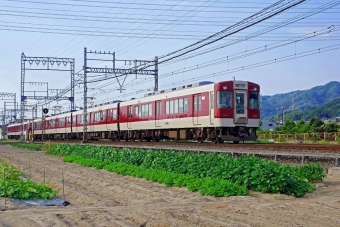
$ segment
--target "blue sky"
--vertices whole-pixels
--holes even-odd
[[[16,0],[10,1],[2,0],[0,4],[1,8],[0,13],[0,92],[16,92],[18,101],[20,96],[20,58],[22,51],[28,56],[75,58],[76,64],[76,72],[82,72],[84,49],[116,52],[116,59],[141,59],[148,60],[177,50],[224,29],[276,2],[267,0],[228,1],[224,0],[198,1],[190,1],[170,0],[166,1],[142,0],[121,1],[95,0],[78,1],[74,0]],[[340,4],[338,6],[295,23],[257,37],[198,56],[171,64],[159,65],[159,90],[205,80],[217,82],[232,79],[247,80],[260,84],[262,95],[269,95],[307,89],[339,79],[340,66],[339,62],[340,50],[338,45],[340,40],[339,31],[334,30],[322,35],[317,31],[327,31],[328,26],[340,26]],[[114,79],[89,85],[89,96],[95,97],[94,103],[100,103],[119,99],[123,100],[142,96],[154,87],[151,76],[131,75],[125,80],[123,93],[118,93],[119,86]],[[219,41],[202,50],[226,44],[313,9],[319,6],[333,1],[309,0],[290,10],[243,31]],[[48,82],[49,89],[62,89],[70,85],[70,75],[66,72],[26,71],[26,82]],[[293,43],[277,48],[250,55],[254,49],[263,50],[274,43],[283,44],[288,39],[313,33],[317,32],[318,36]],[[217,62],[217,59],[224,59],[223,63],[185,72],[171,73],[209,62]],[[316,49],[329,47],[334,50],[298,58],[302,53]],[[76,85],[76,106],[82,106],[82,85]],[[260,66],[260,62],[283,59],[286,55],[296,59]],[[49,107],[62,105],[64,111],[68,110],[69,102],[50,103]],[[45,86],[26,85],[27,90],[43,91]],[[88,66],[105,67],[108,63],[93,61]],[[232,61],[226,61],[237,54],[244,56]],[[117,67],[129,67],[117,63]],[[259,66],[254,68],[247,68],[251,65]],[[4,102],[0,101],[0,109]],[[28,103],[35,103],[32,99]]]

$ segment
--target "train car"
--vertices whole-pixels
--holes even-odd
[[[216,83],[206,81],[147,94],[142,98],[103,104],[88,108],[87,123],[88,139],[106,139],[132,141],[136,140],[159,141],[163,139],[174,139],[195,140],[202,142],[207,139],[216,143],[222,143],[226,141],[236,142],[257,139],[256,130],[259,126],[260,117],[259,102],[259,96],[260,88],[258,84],[246,81],[233,80]],[[83,111],[70,112],[46,118],[43,124],[40,119],[40,128],[37,120],[33,121],[35,126],[34,134],[36,139],[40,139],[43,131],[47,139],[81,139],[83,130]],[[20,125],[11,125],[8,136],[15,138],[20,134]],[[44,131],[41,128],[41,124],[45,125]]]

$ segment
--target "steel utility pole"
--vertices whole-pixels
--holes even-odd
[[[23,137],[24,110],[25,112],[25,101],[29,99],[39,100],[44,101],[51,102],[57,100],[69,100],[71,103],[71,110],[75,109],[74,108],[74,92],[75,58],[68,58],[46,57],[29,57],[22,53],[21,56],[21,132]],[[57,95],[53,96],[49,96],[48,91],[49,90],[47,87],[47,94],[42,96],[40,95],[29,95],[25,94],[25,86],[26,82],[25,73],[28,70],[39,70],[58,71],[69,72],[71,81],[70,80],[71,87],[63,90],[60,92],[57,91]],[[40,68],[30,68],[26,67],[26,63],[27,61],[31,66],[34,62]],[[60,69],[59,66],[65,66],[69,65],[70,69]],[[29,82],[32,83],[47,83],[45,82]],[[70,91],[70,97],[65,95]],[[39,66],[40,62],[42,64]]]
[[[87,143],[87,49],[85,46],[84,51],[84,64],[83,69],[84,73],[83,78],[84,76],[84,86],[83,84],[84,92],[83,97],[84,101],[83,106],[84,104],[83,111],[83,138],[82,143]]]
[[[127,76],[132,74],[137,76],[137,74],[144,75],[151,75],[155,77],[154,91],[158,91],[158,56],[153,60],[117,60],[115,57],[115,52],[87,51],[87,48],[85,46],[84,51],[83,81],[84,85],[84,93],[83,100],[84,98],[83,117],[83,143],[87,143],[87,107],[88,109],[87,83],[93,83],[115,78],[120,86],[120,92],[122,93],[124,83]],[[99,61],[112,62],[112,68],[106,67],[102,68],[96,67],[92,67],[88,66],[88,61]],[[88,73],[100,73],[104,75],[99,78],[88,81],[87,76]],[[88,54],[95,55],[111,55],[109,60],[107,59],[88,58]],[[130,65],[133,67],[126,69],[116,68],[116,61],[125,63],[125,65]],[[143,68],[139,68],[147,65],[148,64],[153,64],[155,70],[148,70]],[[118,77],[125,77],[122,83],[118,80]],[[108,77],[108,74],[113,75]]]

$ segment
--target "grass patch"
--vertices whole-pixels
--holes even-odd
[[[42,146],[44,145],[40,144],[10,144],[10,146],[17,148],[27,149],[29,150],[38,151],[42,150]]]
[[[0,140],[0,143],[16,143],[21,141],[18,140],[14,140],[2,139],[4,140]]]

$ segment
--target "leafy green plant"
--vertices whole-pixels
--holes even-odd
[[[48,142],[44,142],[42,145],[41,149],[47,153],[49,152],[53,144],[53,143],[50,142],[52,141],[46,141]]]
[[[52,189],[49,184],[49,182],[45,185],[41,183],[40,184],[36,184],[29,179],[26,180],[19,177],[23,174],[16,169],[16,168],[11,165],[6,164],[0,162],[0,176],[1,174],[0,183],[0,197],[6,197],[20,199],[52,199],[57,193],[57,191]]]
[[[247,156],[236,158],[224,154],[216,155],[211,153],[198,155],[196,154],[166,151],[166,152],[147,151],[136,149],[115,149],[103,146],[96,146],[84,145],[86,146],[63,144],[58,144],[51,147],[50,153],[54,155],[71,156],[79,156],[86,158],[118,163],[126,164],[143,167],[147,169],[155,169],[180,174],[188,174],[198,178],[210,178],[226,180],[244,186],[248,189],[262,192],[281,193],[297,196],[302,196],[307,192],[311,192],[314,188],[307,182],[321,181],[324,177],[322,165],[310,164],[300,167],[294,167],[280,163],[271,162],[265,159]],[[97,167],[100,168],[100,163]]]
[[[210,195],[215,197],[219,197],[237,195],[248,195],[248,191],[245,186],[240,186],[234,183],[224,180],[215,178],[215,179],[207,177],[205,178],[199,178],[195,176],[187,174],[182,174],[164,171],[165,170],[151,169],[145,167],[128,164],[118,163],[98,160],[98,159],[89,158],[85,158],[81,156],[68,156],[64,158],[64,162],[73,162],[85,166],[89,167],[102,168],[109,171],[118,173],[123,175],[127,175],[146,179],[152,181],[164,184],[168,186],[174,186],[181,187],[185,186],[191,191],[198,191],[205,195]]]
[[[315,143],[320,140],[321,140],[321,138],[319,134],[317,133],[313,133],[312,138],[311,136],[311,140]]]

